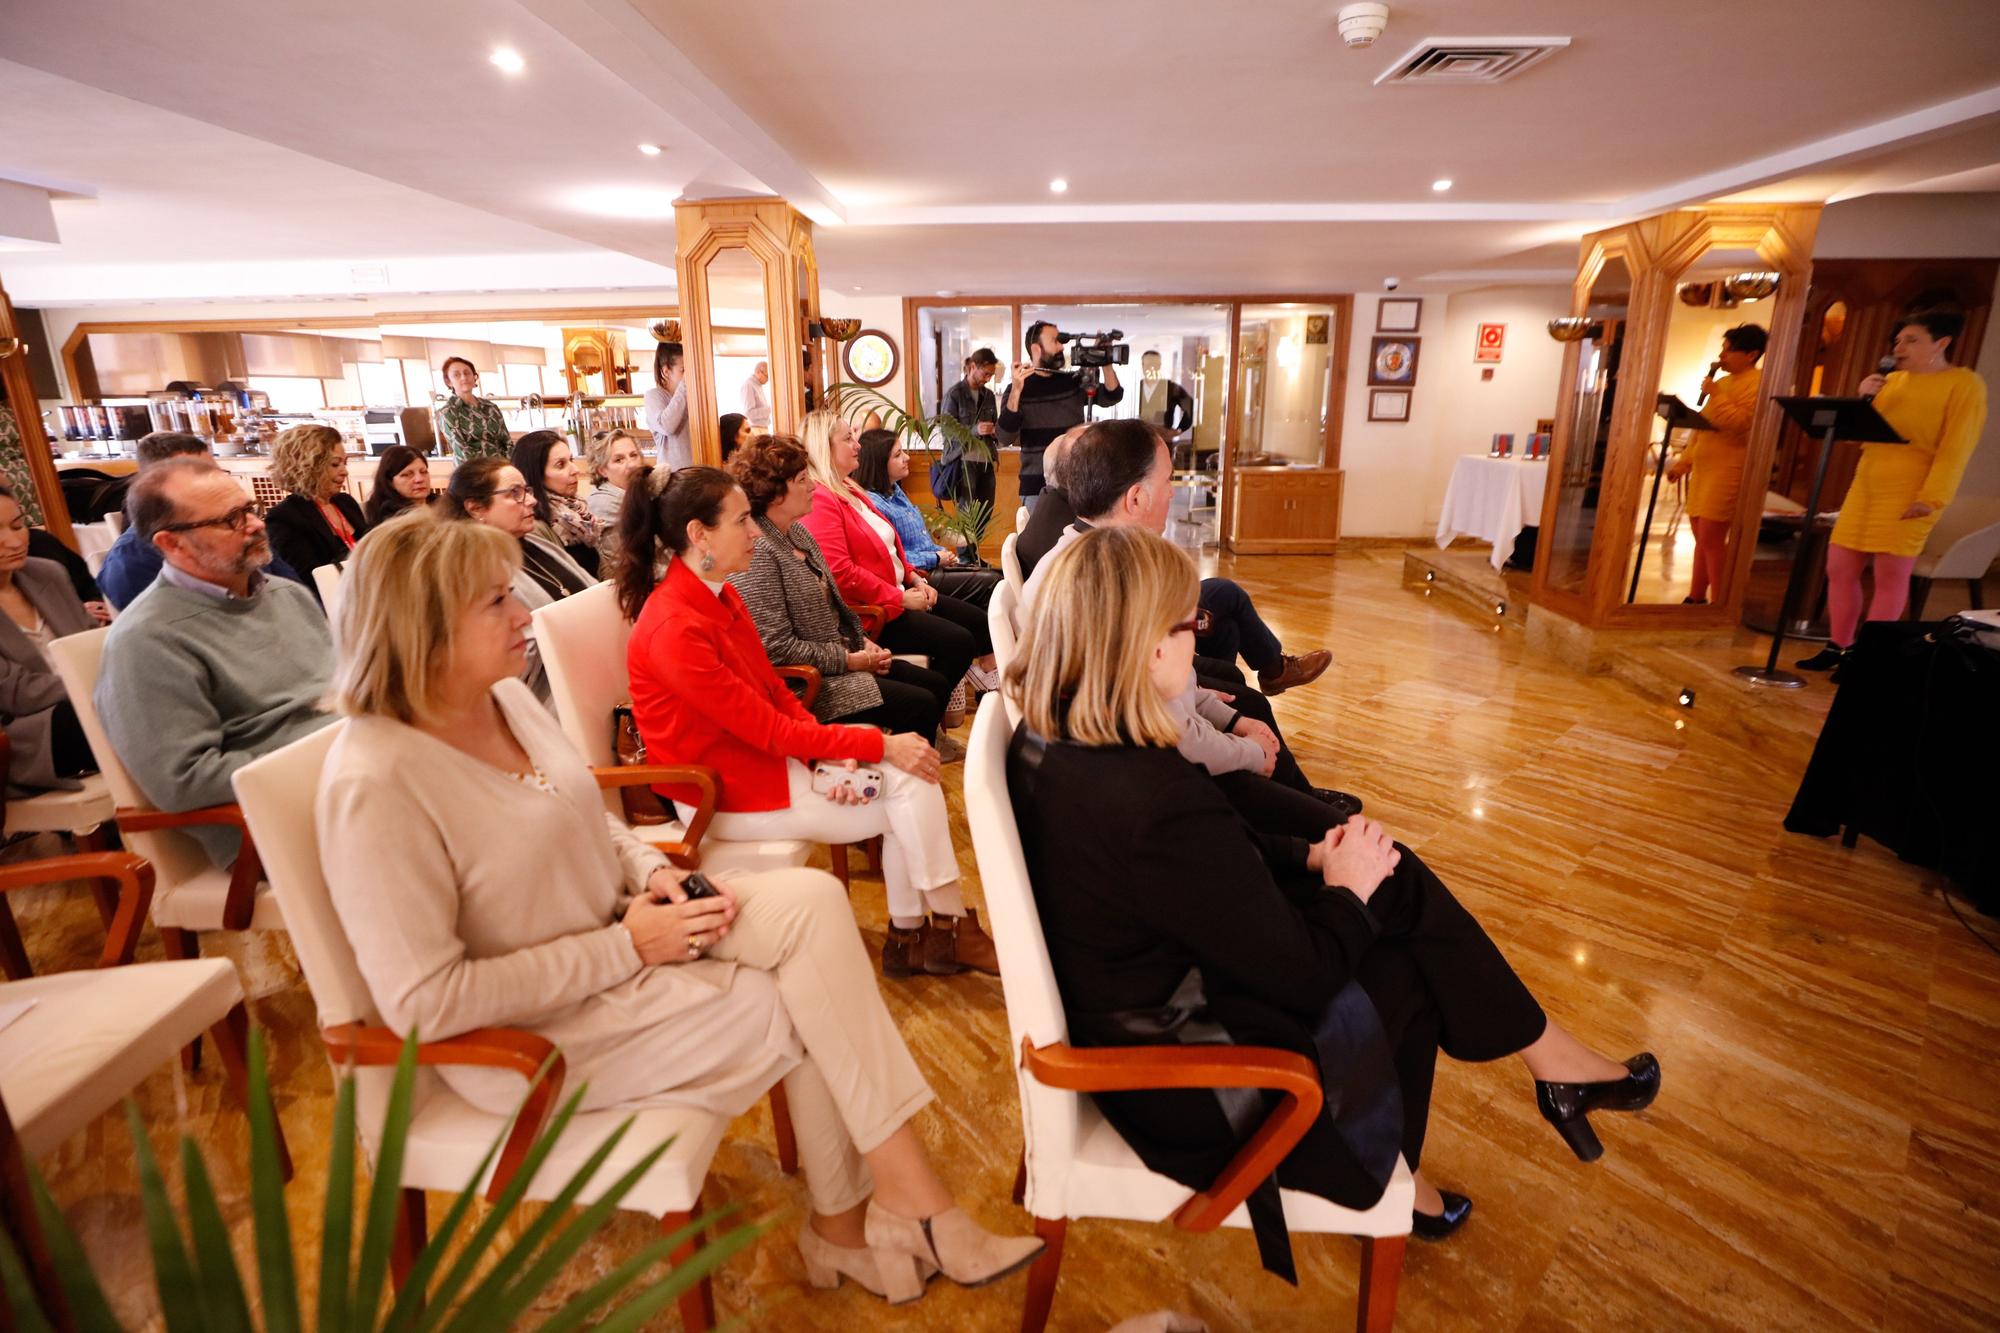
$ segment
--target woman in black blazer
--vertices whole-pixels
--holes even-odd
[[[1536,1080],[1543,1113],[1585,1161],[1601,1154],[1587,1112],[1643,1109],[1658,1091],[1659,1063],[1649,1054],[1618,1064],[1589,1050],[1549,1019],[1481,927],[1419,859],[1359,815],[1315,843],[1252,829],[1201,769],[1182,760],[1163,700],[1182,689],[1193,655],[1198,576],[1185,553],[1136,528],[1098,528],[1054,556],[1005,685],[1024,715],[1009,753],[1009,786],[1072,1041],[1081,1046],[1209,1041],[1285,1047],[1318,1064],[1330,1107],[1279,1166],[1277,1183],[1360,1209],[1381,1198],[1399,1151],[1415,1172],[1421,1161],[1436,1052],[1473,1062],[1519,1053]],[[1101,1110],[1149,1167],[1197,1189],[1209,1186],[1269,1109],[1255,1098],[1202,1089],[1098,1094]],[[1418,1170],[1416,1234],[1434,1240],[1457,1228],[1471,1201],[1433,1188]],[[1291,1276],[1275,1189],[1250,1206],[1267,1268]]]
[[[273,443],[270,472],[274,481],[291,493],[263,515],[273,553],[293,569],[316,598],[320,595],[311,571],[325,564],[344,564],[369,526],[356,499],[346,493],[347,459],[341,433],[326,425],[308,424],[286,428]]]

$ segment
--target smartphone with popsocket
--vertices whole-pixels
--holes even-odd
[[[830,797],[838,787],[847,786],[865,801],[872,801],[881,795],[884,785],[882,769],[865,765],[850,769],[843,764],[817,761],[814,766],[812,783],[813,791],[822,797]]]

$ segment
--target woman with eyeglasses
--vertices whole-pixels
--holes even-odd
[[[576,564],[563,549],[535,535],[535,499],[521,472],[505,459],[484,458],[460,465],[447,487],[444,511],[446,518],[480,523],[503,531],[518,541],[523,561],[512,577],[512,592],[531,612],[593,586],[599,580]],[[545,704],[550,697],[546,674],[536,643],[530,638],[522,678]]]

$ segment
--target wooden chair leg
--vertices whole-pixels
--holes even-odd
[[[1017,1206],[1023,1206],[1025,1199],[1026,1173],[1025,1150],[1024,1148],[1018,1160],[1017,1171],[1011,1194],[1012,1202]]]
[[[829,853],[833,872],[842,884],[845,891],[851,895],[852,890],[848,857],[848,847],[844,844],[829,844]]]
[[[686,1333],[706,1333],[714,1327],[715,1319],[712,1285],[708,1277],[704,1278],[678,1298],[682,1325]],[[687,1225],[703,1209],[698,1195],[691,1211],[665,1213],[661,1219],[661,1231],[669,1234]],[[705,1232],[698,1230],[672,1252],[670,1259],[673,1266],[691,1260],[705,1240]]]
[[[794,1175],[798,1172],[797,1144],[784,1085],[780,1082],[772,1085],[768,1094],[779,1163],[783,1174]]]
[[[1923,617],[1923,611],[1931,589],[1932,579],[1917,576],[1911,579],[1905,619],[1912,622],[1921,621]]]
[[[1853,849],[1858,845],[1859,830],[1857,825],[1848,824],[1842,827],[1841,844],[1843,848]]]
[[[0,897],[0,969],[10,981],[31,978],[34,974],[10,907],[4,897]]]
[[[862,844],[867,858],[868,867],[871,873],[880,874],[882,870],[883,838],[879,835],[868,839]]]
[[[401,1190],[396,1217],[396,1229],[392,1242],[390,1264],[393,1284],[400,1291],[428,1239],[427,1198],[425,1191],[407,1187]]]
[[[118,893],[111,883],[105,880],[93,880],[90,885],[92,896],[103,924],[108,932],[112,929],[116,919],[118,904]]]
[[[1357,1333],[1388,1333],[1394,1326],[1395,1311],[1408,1236],[1389,1237],[1363,1237],[1357,1311]]]
[[[239,1003],[210,1030],[232,1087],[244,1106],[246,1115],[249,1111],[249,1095],[247,1053],[249,1020],[245,1004]],[[282,1180],[289,1183],[293,1175],[293,1166],[274,1103],[271,1111]]]
[[[1041,1333],[1048,1321],[1058,1281],[1068,1221],[1063,1218],[1050,1219],[1036,1218],[1034,1222],[1035,1232],[1045,1243],[1045,1248],[1029,1269],[1027,1294],[1022,1316],[1021,1333]]]
[[[200,957],[198,938],[194,932],[177,928],[162,928],[161,935],[163,950],[169,960],[181,960]],[[191,1075],[200,1069],[200,1038],[198,1036],[182,1049],[181,1058],[184,1071]]]
[[[1967,582],[1968,595],[1970,608],[1974,610],[1983,610],[1983,583],[1981,578],[1969,578]]]

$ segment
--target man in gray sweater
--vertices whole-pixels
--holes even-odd
[[[312,595],[299,584],[265,577],[271,553],[263,522],[237,482],[209,460],[189,458],[160,462],[140,475],[128,498],[128,512],[141,540],[158,548],[165,562],[158,578],[124,610],[109,631],[93,699],[116,754],[150,801],[163,811],[180,812],[234,801],[230,778],[238,768],[332,721],[320,705],[332,679],[333,653],[327,622]],[[188,828],[219,866],[233,863],[241,844],[235,828]]]

